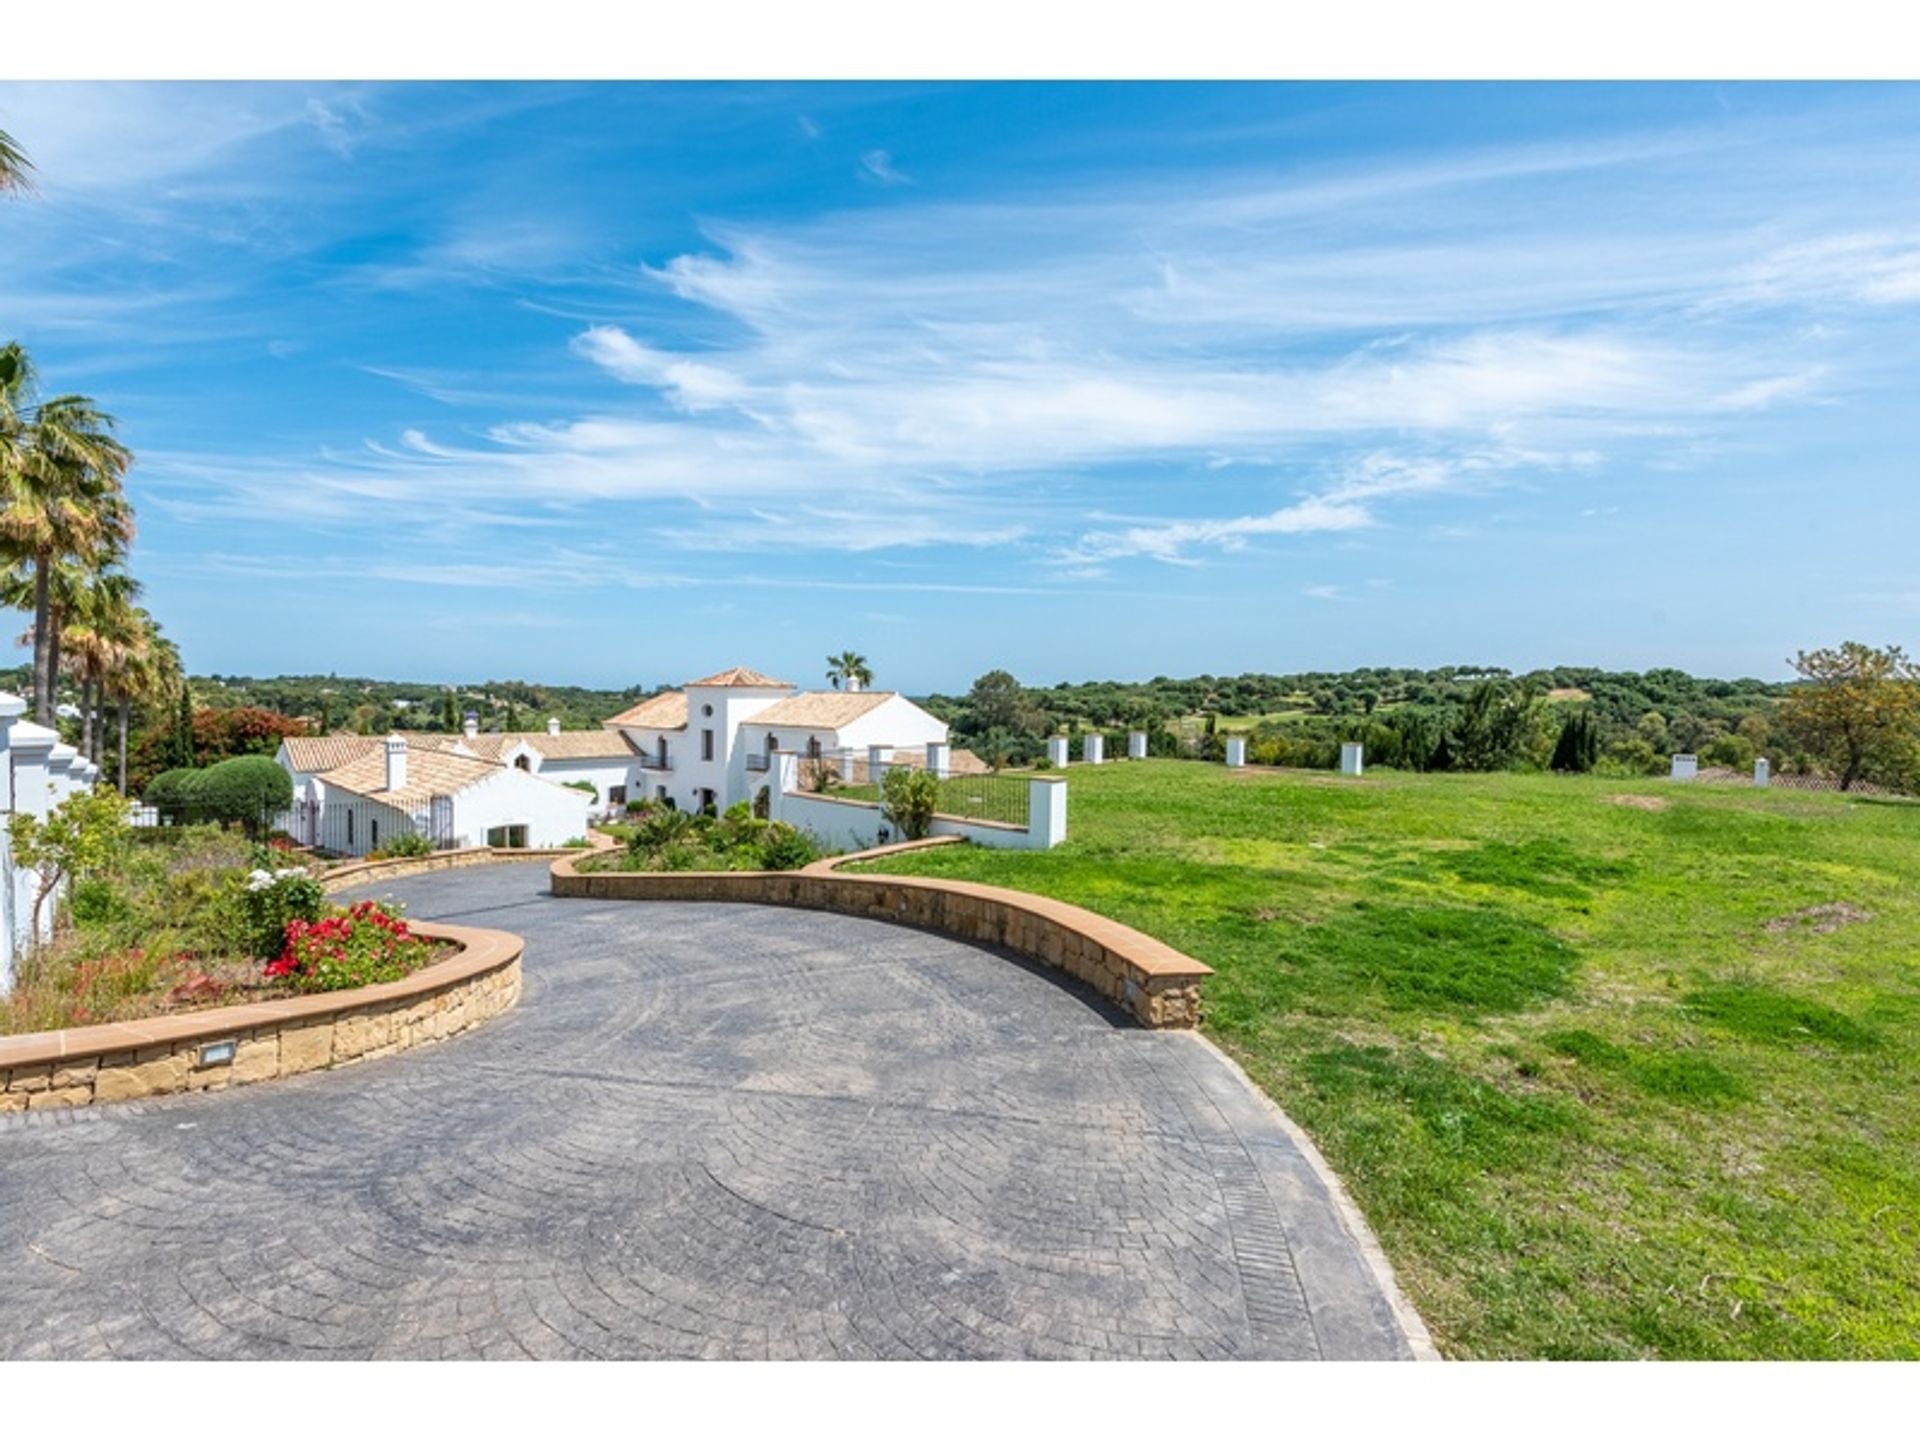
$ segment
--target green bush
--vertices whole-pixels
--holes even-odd
[[[432,854],[432,845],[426,837],[415,832],[410,832],[396,837],[381,848],[380,855],[385,858],[416,858]]]
[[[155,808],[167,823],[179,823],[191,803],[193,790],[200,772],[189,768],[176,768],[163,771],[150,781],[143,795],[144,802]]]
[[[819,858],[821,851],[809,835],[783,822],[773,822],[767,829],[760,843],[760,862],[763,868],[770,870],[789,870],[801,868]]]
[[[882,787],[883,814],[897,828],[902,838],[911,841],[925,838],[929,832],[939,797],[939,782],[936,776],[924,770],[897,766],[886,773]]]
[[[257,856],[257,867],[243,876],[236,876],[235,906],[239,941],[247,954],[266,961],[282,954],[289,922],[297,920],[310,923],[320,919],[326,908],[325,894],[319,882],[302,867],[273,868],[271,853]]]
[[[290,777],[273,759],[263,756],[239,756],[220,762],[200,772],[188,783],[188,807],[205,818],[243,825],[249,835],[264,834],[274,815],[292,804],[293,794]]]

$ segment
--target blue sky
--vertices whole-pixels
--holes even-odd
[[[1794,649],[1851,638],[1920,646],[1913,459],[1920,451],[1920,88],[1864,85],[683,85],[4,85],[0,119],[39,162],[39,195],[0,207],[0,331],[30,344],[50,384],[101,398],[139,455],[137,572],[194,670],[657,684],[740,662],[816,684],[825,652],[858,648],[889,687],[955,690],[994,665],[1030,681],[1396,664],[1592,664],[1779,676]]]

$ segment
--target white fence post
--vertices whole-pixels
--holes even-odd
[[[1059,768],[1065,768],[1069,762],[1069,739],[1065,736],[1054,736],[1047,739],[1047,758],[1049,764]]]
[[[1241,768],[1246,764],[1246,741],[1244,737],[1234,736],[1225,739],[1225,764],[1231,768]]]
[[[1145,731],[1129,731],[1128,738],[1128,759],[1133,760],[1143,759],[1147,757],[1148,737]]]
[[[1104,735],[1096,733],[1088,733],[1082,739],[1082,755],[1084,763],[1091,765],[1098,765],[1104,763]]]
[[[1764,757],[1755,759],[1753,773],[1753,786],[1766,789],[1770,783],[1770,761]]]
[[[1693,781],[1697,775],[1697,757],[1692,754],[1675,754],[1671,756],[1670,780],[1678,782]]]
[[[867,782],[877,786],[882,783],[887,763],[887,746],[872,744],[867,747]]]
[[[1343,742],[1340,755],[1340,770],[1343,775],[1362,776],[1364,767],[1363,745],[1359,742]]]
[[[16,918],[17,885],[8,834],[0,829],[0,997],[10,992],[15,965],[15,956],[20,940]],[[12,751],[11,734],[16,721],[25,713],[26,705],[22,697],[0,691],[0,809],[9,814],[14,810],[13,777],[15,758]]]
[[[926,769],[940,779],[949,778],[951,771],[951,748],[949,743],[929,741],[926,745]]]
[[[1036,777],[1029,780],[1028,822],[1029,848],[1048,849],[1061,843],[1067,838],[1067,804],[1068,782],[1062,777]]]

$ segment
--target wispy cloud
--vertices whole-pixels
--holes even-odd
[[[909,177],[896,167],[889,152],[883,149],[871,149],[860,156],[860,171],[862,178],[883,185],[906,185],[912,183]]]

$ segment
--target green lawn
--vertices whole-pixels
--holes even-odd
[[[1410,1295],[1449,1354],[1488,1357],[1920,1357],[1920,805],[1788,792],[1545,776],[1276,775],[1172,760],[1072,771],[1069,844],[1040,855],[955,847],[899,858],[875,868],[974,879],[1057,896],[1134,925],[1214,965],[1205,1028],[1311,1133],[1367,1213]]]

